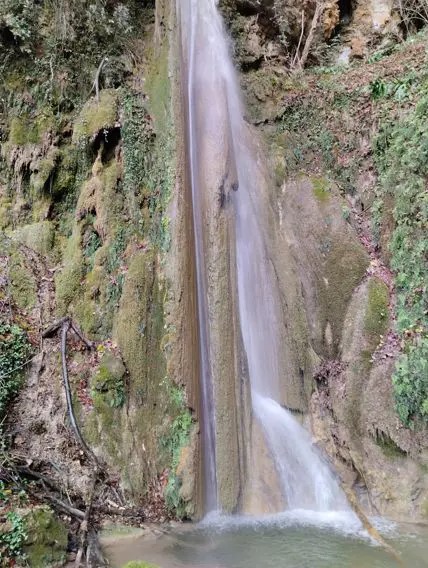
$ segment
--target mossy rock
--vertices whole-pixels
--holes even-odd
[[[389,293],[388,288],[384,282],[376,278],[374,278],[369,281],[368,290],[368,301],[365,316],[365,331],[368,336],[369,341],[376,348],[380,340],[382,335],[386,332],[389,318]]]
[[[94,97],[87,101],[77,119],[74,125],[73,142],[78,143],[83,141],[96,135],[99,131],[113,127],[117,119],[117,97],[114,90],[107,89],[101,91],[98,100]]]
[[[35,306],[37,298],[37,288],[34,276],[27,264],[25,256],[20,251],[16,250],[11,253],[9,260],[9,286],[10,294],[15,304],[21,309],[30,309]]]
[[[122,457],[122,453],[125,449],[122,437],[123,433],[121,408],[125,401],[125,377],[126,369],[120,357],[111,352],[106,352],[102,357],[99,369],[91,379],[91,394],[94,410],[85,420],[85,435],[93,446],[103,446],[103,452],[113,460],[115,466],[125,467]]]
[[[66,558],[66,552],[68,540],[68,532],[65,526],[56,519],[52,511],[46,507],[36,507],[24,516],[27,533],[27,537],[24,549],[28,564],[32,568],[56,568],[64,565]]]
[[[75,227],[72,235],[69,240],[63,256],[64,260],[64,265],[62,270],[56,277],[55,283],[56,285],[56,295],[57,311],[59,315],[65,315],[70,305],[80,294],[81,286],[81,282],[84,275],[84,261],[81,246],[81,238],[79,228]]]
[[[12,205],[12,201],[8,196],[0,194],[0,230],[4,230],[11,224],[12,220],[11,209]]]
[[[71,193],[74,189],[79,158],[78,149],[70,143],[60,148],[58,152],[58,158],[57,163],[58,163],[53,180],[52,192],[54,196],[57,196]]]
[[[10,124],[10,129],[8,142],[13,145],[18,146],[23,146],[27,144],[39,144],[42,140],[43,134],[53,128],[54,124],[54,120],[52,116],[48,114],[41,113],[34,118],[27,115],[17,116],[13,117]]]
[[[26,225],[18,229],[12,233],[14,239],[30,248],[39,254],[45,256],[49,254],[53,247],[55,234],[53,223],[49,221],[42,221],[42,222]]]
[[[35,167],[36,168],[30,179],[30,186],[34,196],[38,196],[42,193],[55,170],[59,154],[58,148],[52,146],[44,157],[38,161]]]
[[[355,240],[351,239],[345,234],[341,235],[339,234],[334,236],[329,244],[329,249],[326,255],[326,261],[324,267],[324,277],[328,279],[329,284],[324,293],[324,302],[325,315],[329,314],[326,320],[330,323],[332,335],[333,343],[336,347],[341,339],[343,323],[348,305],[353,291],[361,281],[365,275],[368,264],[368,257],[362,246]]]

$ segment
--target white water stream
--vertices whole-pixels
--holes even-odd
[[[268,258],[260,220],[264,205],[258,183],[260,177],[256,154],[252,146],[250,130],[245,121],[238,82],[229,51],[229,44],[215,0],[177,0],[180,26],[185,55],[185,69],[188,88],[187,99],[188,142],[192,191],[194,231],[195,235],[200,344],[202,405],[204,424],[202,429],[205,458],[205,505],[207,512],[218,507],[215,450],[215,413],[210,365],[210,324],[207,303],[207,280],[203,246],[204,235],[203,200],[200,190],[205,175],[199,156],[208,149],[212,160],[221,159],[235,162],[225,167],[225,171],[235,170],[240,187],[233,195],[236,229],[237,285],[239,302],[239,318],[250,378],[253,412],[261,427],[288,507],[324,511],[347,509],[346,501],[331,470],[311,443],[310,435],[280,403],[280,383],[287,383],[287,377],[282,376],[279,360],[281,346],[279,342],[280,333],[279,294],[272,264]],[[223,144],[231,146],[226,153]]]

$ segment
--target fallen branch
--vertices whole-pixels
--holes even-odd
[[[22,466],[15,466],[14,469],[19,475],[31,478],[42,482],[46,486],[55,491],[61,493],[60,489],[54,482],[44,475],[30,469],[30,468]]]
[[[70,317],[66,316],[55,322],[48,327],[42,334],[42,338],[51,338],[62,326],[65,322],[70,321]]]
[[[69,515],[78,519],[83,520],[85,516],[84,512],[71,506],[52,495],[48,493],[44,493],[43,497],[50,501],[53,506],[69,514]]]

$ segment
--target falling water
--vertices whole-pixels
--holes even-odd
[[[312,444],[310,436],[291,414],[280,406],[280,384],[288,379],[282,375],[280,361],[280,302],[274,270],[267,253],[262,223],[266,207],[258,185],[260,175],[250,130],[244,119],[238,83],[229,52],[229,47],[216,0],[177,0],[187,73],[188,139],[196,250],[198,300],[200,326],[202,403],[205,426],[203,436],[205,459],[206,510],[212,510],[217,506],[215,462],[215,410],[213,406],[213,386],[210,372],[209,317],[206,299],[206,275],[203,250],[204,226],[200,186],[205,174],[204,163],[200,156],[207,141],[211,141],[211,160],[221,159],[230,161],[226,171],[235,170],[239,188],[233,195],[236,230],[237,290],[239,301],[239,318],[250,378],[253,412],[264,433],[265,441],[276,469],[283,495],[289,508],[306,508],[320,511],[346,508],[346,502],[331,471]],[[216,154],[216,148],[230,144],[226,152]]]

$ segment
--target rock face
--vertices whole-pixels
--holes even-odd
[[[68,313],[99,347],[93,355],[70,349],[70,374],[82,431],[128,501],[149,506],[162,494],[161,515],[198,516],[201,512],[203,477],[200,422],[200,358],[195,241],[189,179],[185,93],[174,2],[159,1],[154,8],[140,9],[137,34],[129,43],[111,39],[109,22],[95,35],[105,50],[104,36],[114,45],[112,62],[101,79],[99,98],[87,94],[102,56],[93,44],[75,47],[86,51],[82,67],[64,56],[63,67],[45,70],[39,76],[53,76],[48,98],[36,74],[27,80],[36,59],[28,59],[22,75],[16,58],[26,58],[32,49],[18,38],[8,50],[0,99],[11,101],[11,108],[0,116],[0,228],[7,233],[2,247],[9,259],[1,265],[1,299],[7,296],[36,345],[42,328]],[[335,90],[336,77],[291,76],[285,72],[306,41],[317,2],[304,2],[303,33],[301,0],[219,0],[233,39],[233,47],[248,105],[248,137],[252,139],[261,199],[266,205],[261,223],[280,294],[281,403],[308,424],[348,484],[356,486],[365,505],[389,516],[422,518],[428,509],[427,444],[425,432],[414,433],[402,425],[395,414],[391,378],[395,359],[379,347],[391,321],[392,287],[373,266],[351,209],[371,208],[376,178],[370,156],[369,124],[362,133],[358,119],[346,118],[341,126],[353,139],[333,138],[309,104],[297,105],[308,89],[325,99],[336,115],[359,95],[376,77],[372,68],[365,84],[357,68],[355,93],[346,80]],[[246,366],[237,314],[233,198],[237,179],[229,140],[219,134],[229,118],[223,104],[217,124],[204,125],[204,109],[210,102],[210,88],[221,91],[221,85],[202,85],[195,107],[202,133],[197,149],[203,168],[201,186],[207,290],[218,441],[217,466],[223,510],[271,511],[252,497],[256,491],[270,501],[277,492],[277,480],[260,432],[251,419]],[[5,424],[14,450],[39,464],[60,463],[60,482],[82,494],[88,488],[90,473],[67,431],[57,341],[48,339],[43,366],[37,358]],[[341,32],[339,56],[361,58],[396,32],[399,21],[391,2],[329,0],[313,41],[309,62],[324,61],[327,42]],[[34,45],[49,54],[45,40],[59,31],[46,28]],[[381,236],[382,258],[388,262],[390,232]],[[251,437],[257,467],[250,472],[247,437]],[[363,118],[374,111],[368,88],[363,103]],[[307,122],[318,135],[312,148],[303,131]],[[86,78],[73,93],[66,81],[81,75]],[[40,23],[57,22],[51,14],[42,12]],[[123,45],[132,45],[132,56],[121,51]],[[43,562],[55,562],[44,549]],[[42,3],[35,3],[37,13],[48,8]],[[392,81],[396,68],[382,80]],[[45,55],[40,62],[57,61]],[[343,198],[350,185],[353,195]]]
[[[268,0],[259,2],[234,0],[220,0],[219,5],[224,14],[234,38],[234,49],[236,58],[243,70],[259,68],[268,62],[278,60],[292,62],[301,51],[309,34],[315,12],[316,2],[312,0],[303,3],[297,0]],[[400,35],[400,18],[393,0],[369,0],[327,0],[313,40],[312,51],[312,59],[317,61],[328,43],[338,32],[343,36],[342,49],[349,48],[352,57],[362,57],[367,55],[369,47],[379,43],[390,34]]]

